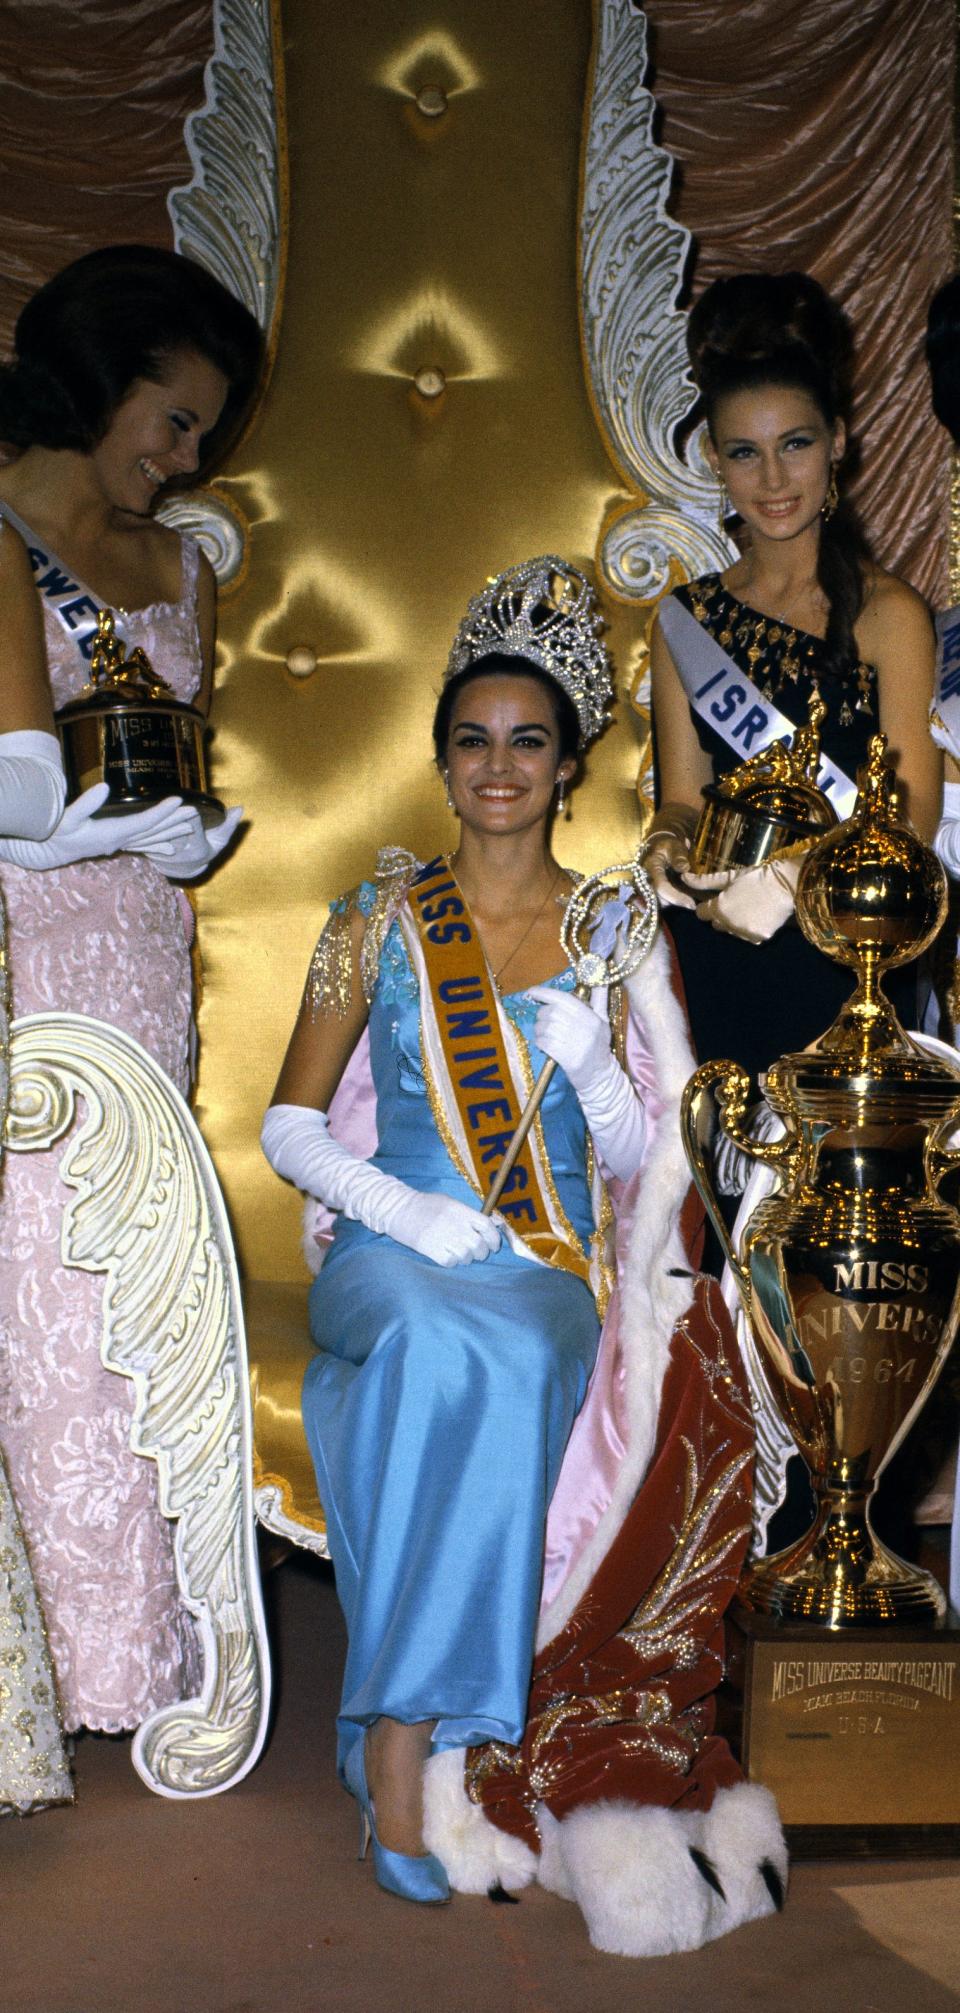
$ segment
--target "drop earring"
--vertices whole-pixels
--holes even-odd
[[[571,814],[569,807],[565,808],[566,779],[561,775],[557,780],[556,791],[556,812],[558,817],[570,820]]]
[[[839,494],[835,466],[832,463],[829,484],[821,512],[823,520],[828,521],[835,513],[839,503]]]
[[[446,795],[446,803],[449,810],[454,811],[455,807],[451,794],[449,783],[449,771],[445,768],[443,772],[443,783]]]
[[[722,535],[724,531],[726,519],[730,512],[730,506],[728,494],[722,477],[718,477],[719,483],[718,526]]]

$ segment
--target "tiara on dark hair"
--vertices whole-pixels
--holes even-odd
[[[517,657],[537,666],[567,694],[577,712],[582,746],[593,740],[606,724],[614,691],[610,655],[602,638],[603,622],[594,590],[579,570],[564,560],[548,554],[514,566],[492,579],[472,598],[454,639],[445,675],[445,683],[491,656]]]

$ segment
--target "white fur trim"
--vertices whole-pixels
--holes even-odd
[[[576,1897],[564,1857],[561,1844],[561,1824],[550,1812],[545,1804],[537,1807],[537,1822],[541,1840],[541,1852],[537,1870],[537,1882],[549,1891],[562,1898],[575,1901]]]
[[[539,1859],[525,1844],[501,1831],[467,1795],[464,1783],[465,1750],[447,1750],[429,1760],[424,1773],[424,1844],[441,1859],[453,1887],[460,1892],[485,1893],[498,1881],[509,1891],[518,1891],[535,1879],[547,1890],[579,1905],[594,1947],[625,1956],[653,1956],[697,1948],[748,1921],[773,1913],[776,1907],[760,1869],[761,1861],[770,1860],[786,1891],[787,1853],[774,1798],[763,1786],[744,1782],[718,1792],[709,1812],[678,1811],[616,1799],[580,1807],[558,1822],[543,1804],[536,1809],[542,1849]],[[715,1870],[723,1896],[709,1886],[691,1856],[691,1847],[702,1851]]]
[[[537,1814],[546,1847],[539,1873],[541,1883],[575,1900],[583,1913],[592,1944],[602,1950],[626,1956],[651,1956],[697,1948],[747,1921],[775,1912],[775,1904],[760,1870],[761,1860],[770,1860],[786,1889],[787,1855],[774,1798],[759,1785],[743,1783],[719,1792],[708,1813],[677,1811],[616,1801],[584,1806],[557,1823],[544,1810]],[[715,1870],[723,1897],[709,1885],[691,1857],[691,1847],[701,1850]]]
[[[600,1950],[627,1956],[651,1956],[697,1948],[717,1932],[710,1927],[715,1897],[692,1861],[688,1847],[693,1841],[688,1817],[661,1808],[614,1801],[585,1806],[572,1812],[557,1828],[559,1849],[571,1892],[583,1913],[591,1943]]]
[[[724,1930],[772,1912],[775,1907],[759,1869],[762,1860],[769,1860],[779,1877],[785,1894],[788,1874],[788,1855],[776,1803],[771,1792],[758,1783],[743,1782],[718,1792],[711,1807],[702,1820],[702,1848],[715,1867],[726,1896],[726,1919],[722,1926]]]
[[[631,1012],[638,1018],[655,1062],[662,1109],[640,1182],[621,1285],[620,1340],[626,1362],[627,1451],[619,1468],[611,1499],[593,1535],[560,1590],[541,1615],[537,1638],[538,1650],[557,1636],[570,1618],[621,1527],[649,1465],[655,1443],[662,1387],[674,1331],[691,1301],[691,1278],[670,1276],[671,1267],[687,1273],[690,1265],[679,1233],[679,1217],[691,1181],[678,1122],[682,1093],[695,1067],[683,1011],[671,987],[669,952],[661,937],[628,985]]]
[[[441,1860],[452,1886],[461,1893],[485,1893],[498,1882],[509,1891],[521,1890],[537,1876],[537,1857],[523,1842],[494,1826],[480,1807],[469,1801],[464,1782],[464,1749],[442,1751],[429,1759],[424,1771],[424,1845]]]

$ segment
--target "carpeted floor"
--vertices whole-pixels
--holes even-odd
[[[279,1669],[279,1695],[272,1741],[256,1773],[233,1794],[188,1806],[153,1798],[131,1771],[128,1742],[87,1737],[77,1744],[77,1807],[0,1827],[3,1897],[0,1937],[1,2013],[321,2013],[626,2013],[748,2013],[748,2009],[789,2009],[789,2013],[940,2013],[960,2007],[960,1863],[823,1863],[797,1866],[785,1912],[688,1956],[637,1962],[594,1953],[574,1907],[534,1888],[514,1907],[458,1897],[447,1910],[419,1910],[377,1892],[369,1866],[356,1862],[354,1810],[332,1777],[332,1724],[343,1639],[330,1573],[301,1557],[270,1575],[269,1586]]]

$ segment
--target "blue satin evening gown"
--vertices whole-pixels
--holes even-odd
[[[600,1328],[593,1296],[579,1278],[514,1254],[506,1242],[483,1262],[447,1268],[343,1218],[310,1295],[310,1321],[317,1352],[304,1377],[303,1409],[349,1641],[338,1729],[339,1766],[361,1729],[383,1714],[407,1722],[437,1720],[434,1748],[522,1739],[541,1585],[546,1511],[595,1358]],[[385,942],[369,1023],[379,1142],[374,1164],[421,1191],[449,1195],[478,1207],[437,1133],[421,1069],[417,982],[396,924]],[[593,1228],[583,1115],[563,1071],[556,1070],[542,1110],[545,1136],[562,1205],[586,1247]],[[504,998],[505,1011],[526,1034],[535,1073],[546,1059],[531,1042],[537,1004],[521,993]],[[553,983],[572,988],[569,970]]]

